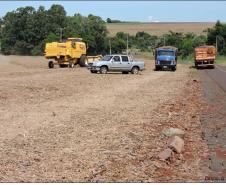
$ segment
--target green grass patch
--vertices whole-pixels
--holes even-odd
[[[226,56],[217,56],[216,60],[216,64],[225,64],[226,66]]]
[[[190,64],[194,63],[194,56],[192,55],[189,55],[189,56],[181,58],[183,57],[179,56],[178,58],[178,62],[181,63],[186,64]]]

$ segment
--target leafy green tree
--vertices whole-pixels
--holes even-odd
[[[111,43],[112,47],[111,45],[112,49],[112,53],[117,53],[115,54],[120,53],[121,53],[126,50],[126,40],[125,40],[121,38],[115,37],[117,38],[112,39]]]
[[[194,50],[193,47],[193,40],[188,38],[185,38],[181,44],[180,49],[179,47],[182,57],[183,58],[184,58],[194,52],[192,51]]]
[[[44,46],[43,42],[47,36],[51,33],[53,33],[59,37],[60,37],[60,28],[63,28],[66,24],[66,13],[64,9],[61,5],[52,5],[50,9],[46,11],[43,6],[40,6],[37,11],[34,8],[29,6],[16,9],[16,11],[9,12],[3,17],[3,21],[4,27],[2,31],[2,49],[3,53],[8,54],[21,54],[25,55],[34,54],[40,54],[43,52]],[[37,50],[40,49],[40,52]]]
[[[111,23],[112,22],[110,18],[108,18],[106,19],[107,23]]]
[[[149,48],[153,48],[156,47],[157,41],[157,36],[153,36],[147,33],[143,32],[137,32],[137,34],[135,36],[135,43],[137,47],[138,48],[142,50],[140,51],[148,51],[151,49]]]
[[[54,4],[55,5],[52,5],[50,9],[46,11],[47,17],[45,25],[45,30],[49,31],[47,32],[50,33],[55,33],[55,34],[60,36],[60,29],[63,29],[66,25],[67,22],[66,11],[65,11],[63,6]]]
[[[219,21],[217,21],[217,22],[213,28],[211,28],[207,29],[207,43],[211,45],[215,45],[216,43],[216,38],[218,42],[218,52],[220,52],[220,54],[226,55],[225,51],[226,43],[225,45],[226,41],[226,24],[224,24]]]
[[[174,46],[178,48],[180,48],[183,40],[184,35],[183,34],[183,33],[176,32],[170,31],[168,32],[170,33],[165,34],[164,37],[165,37],[165,41],[166,45]]]
[[[79,37],[83,38],[83,41],[87,43],[88,48],[87,52],[90,54],[98,54],[103,53],[106,51],[107,43],[107,39],[106,41],[107,36],[107,32],[106,23],[98,16],[91,15],[91,14],[86,17],[80,15],[80,14],[76,14],[72,17],[68,17],[67,21],[67,25],[65,29],[65,37]]]
[[[195,36],[193,40],[193,46],[194,48],[199,46],[204,45],[207,43],[207,37],[204,35],[198,35],[200,36]]]
[[[20,54],[29,54],[33,46],[34,48],[33,37],[34,39],[34,34],[31,28],[32,28],[33,24],[33,16],[36,10],[32,7],[25,7],[23,8],[19,8],[15,11],[10,12],[6,14],[3,19],[4,23],[4,28],[2,31],[2,38],[3,36],[2,43],[2,49],[3,53]]]
[[[83,36],[84,40],[87,41],[89,48],[88,47],[88,52],[95,54],[101,53],[104,49],[105,51],[106,43],[107,31],[106,24],[99,16],[89,15],[87,24],[89,24],[84,28],[87,28],[86,32],[84,32],[82,36]]]

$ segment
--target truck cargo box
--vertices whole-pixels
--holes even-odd
[[[214,46],[199,46],[201,47],[196,47],[195,50],[194,58],[195,62],[195,66],[198,67],[205,67],[212,66],[210,67],[214,68],[214,65],[216,57],[216,50]]]

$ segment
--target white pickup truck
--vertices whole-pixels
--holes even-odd
[[[127,74],[130,72],[133,74],[138,74],[140,70],[141,71],[144,70],[144,61],[137,61],[133,60],[130,56],[126,55],[105,55],[101,61],[94,62],[90,62],[88,65],[88,69],[92,72],[90,73],[95,73],[100,72],[101,74],[105,74],[109,71],[122,72],[122,73]]]

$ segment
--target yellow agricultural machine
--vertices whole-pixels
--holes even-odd
[[[86,56],[86,49],[87,51],[86,45],[82,40],[81,38],[69,38],[64,42],[56,42],[46,43],[45,50],[45,56],[47,59],[51,59],[53,60],[49,61],[48,66],[50,68],[54,68],[54,65],[58,65],[61,67],[68,67],[72,68],[76,65],[78,64],[82,67],[83,67],[87,66],[88,62],[101,60],[102,56],[101,55],[93,56]]]

